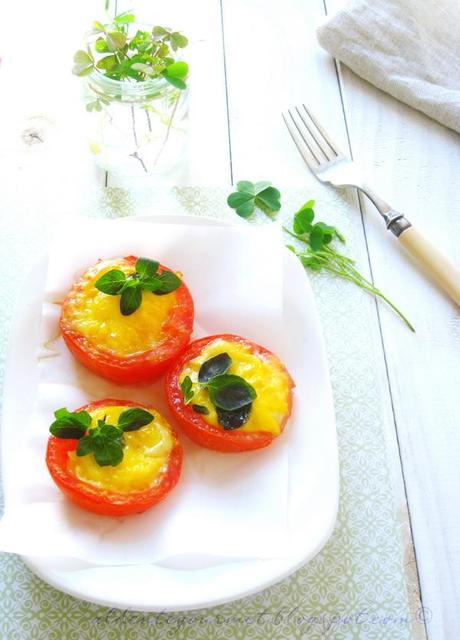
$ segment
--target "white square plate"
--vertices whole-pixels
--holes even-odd
[[[295,468],[301,466],[310,470],[309,481],[302,486],[291,488],[296,500],[301,499],[305,507],[297,521],[292,523],[292,534],[289,552],[285,557],[272,560],[218,561],[211,562],[196,555],[185,562],[173,559],[159,564],[120,566],[97,566],[77,560],[23,557],[26,564],[38,575],[53,586],[77,597],[107,606],[146,611],[178,611],[213,606],[252,594],[280,580],[297,569],[319,552],[332,532],[336,517],[339,485],[336,435],[333,402],[321,329],[308,279],[298,260],[287,249],[284,258],[284,307],[285,329],[288,339],[285,361],[297,384],[296,395],[312,399],[302,413],[302,428],[308,430],[308,446],[304,451],[292,446],[289,453],[289,463],[295,479]],[[11,454],[17,434],[17,425],[26,424],[33,402],[37,381],[36,350],[38,342],[40,310],[47,262],[43,259],[34,269],[26,284],[27,290],[22,298],[26,302],[16,315],[5,379],[2,432],[3,472],[7,478],[9,465],[14,464]],[[208,218],[170,215],[135,219],[141,224],[160,222],[207,225],[224,223]],[[303,375],[296,375],[298,369]]]

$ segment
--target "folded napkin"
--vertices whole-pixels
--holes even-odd
[[[318,28],[318,38],[321,46],[363,78],[400,100],[421,111],[450,128],[460,133],[460,0],[353,0]]]

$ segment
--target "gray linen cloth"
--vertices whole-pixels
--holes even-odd
[[[454,130],[460,133],[460,0],[352,0],[320,26],[317,33],[321,46],[359,75],[376,86]]]

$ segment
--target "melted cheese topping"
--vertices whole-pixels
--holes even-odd
[[[92,453],[84,456],[78,457],[75,452],[69,452],[69,470],[80,480],[99,488],[117,492],[126,493],[134,491],[141,491],[150,487],[160,479],[171,452],[175,444],[175,439],[166,420],[157,412],[149,410],[154,416],[154,421],[147,425],[135,431],[125,432],[123,438],[125,443],[123,460],[117,466],[99,466]],[[92,421],[92,427],[97,426],[97,420],[106,416],[107,423],[117,425],[119,414],[130,407],[122,406],[106,406],[91,411]]]
[[[133,355],[151,348],[162,338],[162,327],[176,301],[176,292],[159,296],[147,291],[142,291],[142,305],[130,316],[123,316],[119,310],[120,296],[105,295],[94,286],[96,280],[111,269],[119,269],[128,275],[134,272],[134,266],[123,260],[105,260],[87,270],[71,293],[66,302],[66,317],[75,331],[81,334],[98,347],[121,356]]]
[[[289,403],[290,389],[289,378],[280,361],[274,356],[263,356],[257,355],[243,345],[230,341],[216,340],[205,347],[199,356],[188,362],[182,371],[180,377],[180,382],[188,375],[194,384],[193,390],[195,394],[191,403],[207,406],[209,415],[200,415],[205,421],[212,425],[219,426],[217,415],[214,405],[210,401],[208,391],[198,383],[198,373],[202,364],[210,358],[224,352],[228,353],[232,361],[228,373],[241,376],[255,388],[258,397],[253,401],[251,412],[248,421],[238,430],[243,431],[266,431],[278,436],[280,432],[280,426],[289,409]]]

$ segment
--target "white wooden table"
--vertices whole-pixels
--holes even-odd
[[[315,28],[341,0],[197,0],[168,2],[167,12],[173,25],[186,31],[193,42],[189,57],[193,70],[188,169],[176,179],[181,184],[209,185],[226,184],[239,179],[270,179],[277,185],[303,185],[310,177],[284,129],[279,112],[287,106],[304,101],[311,105],[338,142],[366,164],[377,188],[385,198],[434,238],[458,264],[460,260],[460,191],[458,187],[460,137],[367,84],[345,68],[337,67],[315,40]],[[460,321],[458,309],[419,273],[382,225],[370,204],[355,195],[356,215],[362,218],[360,266],[369,270],[378,285],[401,305],[418,330],[414,337],[388,310],[375,305],[375,333],[380,372],[386,381],[387,436],[389,449],[394,452],[393,478],[403,523],[408,512],[423,605],[427,609],[428,638],[460,639],[460,511],[458,493],[460,486],[460,435],[456,396],[460,387]],[[21,0],[4,7],[0,30],[1,56],[14,57],[14,64],[2,68],[2,116],[0,124],[0,161],[2,193],[13,216],[25,208],[57,207],[68,201],[76,208],[85,206],[89,192],[98,186],[116,187],[112,177],[92,167],[78,126],[81,108],[78,83],[69,73],[69,61],[81,35],[103,4],[88,0],[68,4],[54,0]],[[161,14],[146,0],[118,1],[118,10],[133,8],[138,19],[161,21]],[[407,545],[407,563],[413,562],[412,545]]]

